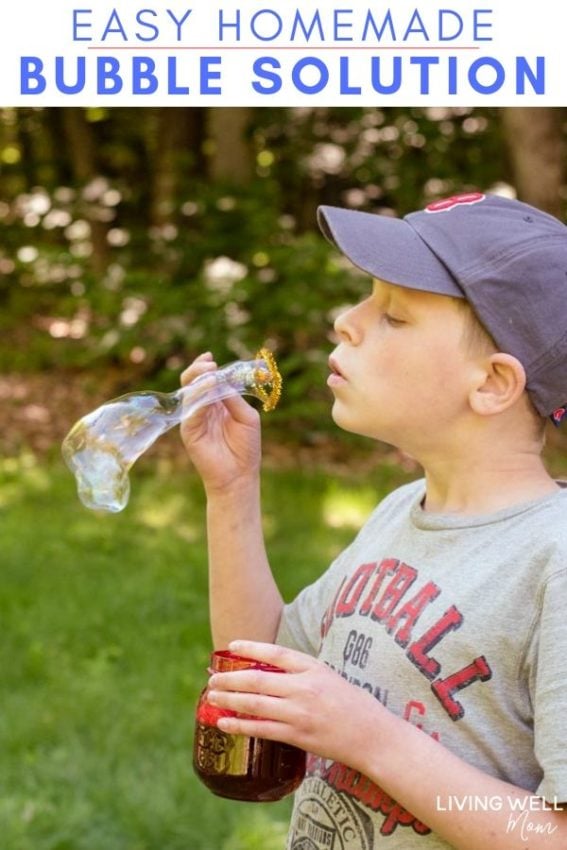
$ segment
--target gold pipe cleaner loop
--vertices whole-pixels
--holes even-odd
[[[269,371],[269,377],[262,370],[256,370],[255,377],[255,386],[259,397],[262,402],[264,412],[271,412],[277,405],[281,396],[283,381],[273,354],[267,348],[261,348],[256,355],[256,359],[260,359],[264,360]]]

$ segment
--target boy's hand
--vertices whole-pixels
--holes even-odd
[[[224,717],[217,721],[218,728],[230,733],[261,737],[293,744],[317,756],[346,765],[379,786],[376,793],[386,794],[387,808],[378,810],[386,814],[390,825],[410,824],[430,829],[456,850],[475,850],[486,845],[486,836],[491,835],[490,846],[496,850],[544,850],[563,850],[567,845],[567,811],[554,811],[530,791],[490,775],[467,763],[421,729],[393,714],[368,692],[348,682],[321,662],[307,655],[274,645],[240,640],[229,643],[229,648],[238,654],[282,667],[287,673],[247,670],[214,674],[210,680],[209,699],[219,706],[259,718]],[[506,806],[485,810],[465,807],[459,810],[439,806],[439,800],[514,800]],[[527,800],[535,800],[539,803],[534,810]]]
[[[291,744],[324,758],[344,763],[356,769],[363,764],[368,746],[368,730],[379,718],[380,711],[386,711],[368,692],[352,685],[322,662],[308,655],[276,645],[245,641],[233,641],[229,648],[237,654],[283,668],[287,674],[252,669],[232,672],[214,674],[209,681],[209,700],[215,705],[259,718],[251,719],[236,717],[219,719],[219,728],[230,733],[261,737]]]
[[[224,491],[237,481],[253,477],[258,473],[260,462],[260,418],[258,412],[236,394],[226,399],[203,407],[182,423],[180,430],[182,440],[190,458],[201,476],[207,492]],[[181,383],[183,387],[199,376],[214,371],[219,368],[208,351],[198,357],[181,375]]]

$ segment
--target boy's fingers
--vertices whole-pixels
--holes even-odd
[[[200,375],[218,368],[210,352],[205,352],[197,357],[180,375],[180,382],[183,387]]]
[[[269,695],[273,697],[287,696],[290,684],[286,681],[287,677],[278,672],[268,672],[260,670],[250,669],[220,673],[215,673],[210,677],[208,685],[214,695],[219,692],[239,692],[247,694]],[[214,696],[209,701],[215,702]]]
[[[289,730],[289,726],[285,723],[274,720],[256,719],[248,719],[237,717],[221,717],[217,723],[218,728],[230,734],[237,735],[242,735],[283,742],[287,740]]]
[[[301,672],[319,665],[317,660],[303,653],[279,645],[243,640],[234,640],[229,645],[230,651],[242,656],[279,667],[288,672]]]
[[[258,412],[237,393],[224,399],[225,405],[232,418],[236,421],[246,425],[254,425],[258,418]]]

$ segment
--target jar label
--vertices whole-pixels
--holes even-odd
[[[196,730],[196,745],[195,750],[197,767],[206,774],[225,775],[246,775],[248,768],[250,739],[243,736],[233,736],[223,732],[214,726],[198,723]]]

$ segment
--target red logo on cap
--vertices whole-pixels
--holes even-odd
[[[431,213],[445,212],[457,206],[464,205],[470,205],[478,203],[484,200],[486,196],[482,193],[476,192],[456,195],[434,202],[426,206],[425,211]]]

